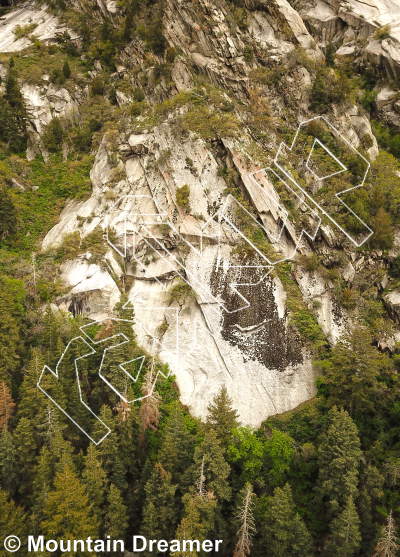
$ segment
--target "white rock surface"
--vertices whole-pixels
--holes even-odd
[[[125,261],[126,272],[134,281],[128,296],[134,305],[137,323],[135,327],[139,342],[151,354],[153,337],[158,338],[157,351],[162,360],[169,363],[177,377],[182,399],[195,415],[205,415],[208,403],[222,385],[226,385],[243,422],[255,426],[272,414],[289,410],[314,395],[314,372],[311,356],[289,329],[285,290],[278,279],[251,280],[255,285],[246,287],[245,297],[254,298],[254,305],[246,309],[241,299],[231,292],[229,284],[236,280],[228,269],[228,262],[233,258],[232,247],[240,238],[230,225],[224,223],[221,250],[218,250],[218,223],[212,219],[204,229],[205,222],[226,202],[222,192],[226,186],[214,157],[202,141],[191,139],[182,144],[172,137],[168,126],[162,124],[151,133],[130,136],[126,145],[135,152],[117,164],[127,177],[114,187],[118,195],[135,195],[109,209],[109,223],[116,233],[116,245],[123,249],[126,211],[138,214],[138,221],[160,223],[156,213],[163,210],[183,237],[198,247],[202,228],[206,241],[201,259],[192,252],[186,259],[185,264],[190,282],[196,293],[180,305],[169,303],[164,291],[173,285],[179,265],[172,257],[159,250],[151,250],[137,243],[136,252],[142,263],[134,265]],[[119,291],[113,277],[122,277],[121,258],[114,251],[107,253],[105,265],[92,264],[89,253],[62,265],[62,278],[70,291],[57,302],[61,310],[87,314],[92,319],[99,319],[112,314],[114,305],[119,299]],[[110,164],[110,145],[105,137],[100,146],[92,169],[93,195],[86,201],[69,201],[61,214],[59,223],[48,233],[43,243],[43,249],[59,246],[66,234],[77,230],[83,238],[98,225],[105,226],[106,202],[103,191],[107,188],[115,167]],[[192,214],[188,214],[175,202],[176,188],[189,183]],[[245,180],[248,191],[263,213],[265,200],[251,181]],[[171,234],[157,236],[169,245],[176,245],[177,239]],[[216,274],[215,261],[218,253],[225,263]],[[229,311],[217,310],[216,299],[220,300]],[[330,314],[328,308],[324,317],[328,331]],[[244,309],[231,312],[229,303]],[[238,158],[236,163],[239,170],[242,164]],[[200,282],[206,289],[199,289]]]
[[[26,4],[12,11],[8,14],[0,22],[0,52],[16,52],[24,49],[32,44],[29,38],[22,38],[18,40],[13,32],[17,25],[22,27],[33,24],[38,25],[31,33],[40,40],[46,42],[50,41],[55,38],[57,33],[63,33],[67,30],[71,38],[77,38],[76,34],[65,26],[60,24],[57,18],[47,12],[45,8],[37,8],[34,2],[27,2]]]
[[[389,315],[394,322],[400,325],[400,290],[394,290],[383,297],[383,302],[387,310]]]
[[[339,338],[350,331],[351,322],[344,309],[340,306],[333,293],[333,286],[328,284],[317,272],[310,273],[300,266],[296,266],[295,274],[296,280],[303,295],[303,299],[315,308],[318,321],[324,333],[331,344],[335,344]],[[347,276],[351,276],[350,269],[346,269]]]
[[[101,269],[99,265],[93,264],[85,259],[81,258],[76,260],[63,263],[61,267],[61,276],[64,283],[71,288],[67,295],[59,300],[59,309],[63,311],[68,311],[74,314],[83,314],[90,315],[91,319],[95,320],[99,320],[104,318],[111,314],[113,308],[120,298],[120,292],[115,282],[107,272]]]

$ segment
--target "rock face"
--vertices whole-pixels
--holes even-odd
[[[339,57],[363,57],[364,63],[372,65],[375,72],[380,70],[392,79],[400,75],[400,6],[391,0],[369,0],[361,2],[357,0],[316,0],[311,7],[307,4],[300,12],[312,35],[324,46],[328,43],[336,44],[343,42],[335,55]],[[380,39],[375,37],[375,32],[387,25],[387,37]]]
[[[390,293],[384,296],[383,299],[384,304],[391,318],[400,326],[400,290],[395,290]]]
[[[71,38],[77,38],[76,34],[65,26],[60,24],[57,18],[48,13],[44,8],[38,8],[34,2],[29,2],[0,19],[0,52],[17,52],[31,45],[30,37],[24,37],[17,40],[14,30],[17,26],[24,27],[32,25],[31,34],[40,40],[46,42],[50,42],[54,40],[57,33],[63,33],[67,30]]]
[[[137,341],[151,354],[156,351],[162,360],[169,363],[177,378],[182,400],[195,415],[205,415],[208,402],[225,384],[243,423],[257,426],[269,415],[291,409],[315,393],[312,355],[290,324],[285,289],[277,276],[271,276],[266,262],[256,258],[240,269],[240,256],[233,247],[241,243],[238,231],[228,223],[234,221],[235,205],[227,205],[226,183],[220,175],[216,158],[202,140],[190,138],[183,144],[173,137],[166,123],[149,132],[130,136],[119,144],[119,159],[110,165],[112,144],[106,135],[101,143],[91,173],[94,194],[86,202],[68,202],[58,223],[43,240],[45,250],[60,244],[67,233],[78,231],[83,239],[97,226],[110,227],[114,232],[111,249],[101,266],[91,263],[90,253],[62,265],[63,282],[71,288],[58,302],[59,308],[77,314],[83,313],[94,320],[109,316],[120,296],[117,284],[124,272],[130,279],[129,299],[135,309]],[[347,318],[339,308],[332,290],[320,276],[311,276],[304,270],[295,275],[306,303],[320,301],[317,316],[329,340],[333,342],[348,329]],[[248,174],[234,142],[225,140],[225,157],[242,175],[246,194],[268,224],[268,219],[279,218],[266,203]],[[191,215],[177,204],[176,198],[177,188],[190,183]],[[171,289],[182,284],[180,277],[183,268],[189,286],[181,297],[171,298]],[[116,201],[109,202],[104,198],[116,169],[121,180],[114,187]],[[154,239],[149,244],[134,233],[144,223]],[[275,248],[280,252],[294,250],[290,234]],[[220,211],[231,218],[221,224],[210,218]],[[162,231],[159,227],[167,215],[175,230]],[[325,236],[332,242],[332,231],[325,225]]]
[[[137,342],[150,354],[157,353],[177,377],[183,403],[196,415],[205,415],[209,401],[225,384],[243,423],[257,426],[270,415],[292,409],[315,394],[312,344],[304,340],[293,324],[293,313],[285,291],[287,277],[273,264],[298,254],[290,279],[304,308],[311,309],[330,345],[353,329],[351,319],[336,298],[334,285],[317,271],[307,271],[303,258],[316,247],[325,255],[343,245],[335,230],[324,221],[311,242],[302,235],[306,220],[302,198],[295,201],[300,223],[286,219],[282,191],[260,169],[272,163],[278,146],[276,126],[260,132],[255,139],[247,129],[246,118],[263,116],[261,127],[268,127],[268,119],[281,125],[308,120],[312,81],[328,43],[338,45],[337,58],[355,57],[362,69],[370,60],[391,77],[398,73],[398,27],[393,24],[388,37],[380,42],[373,33],[399,12],[388,0],[360,4],[356,1],[318,0],[309,3],[283,0],[246,0],[239,11],[247,21],[241,26],[235,24],[229,4],[198,0],[197,4],[171,0],[164,7],[163,34],[174,60],[168,63],[168,77],[155,78],[152,62],[163,68],[165,59],[149,53],[137,38],[127,45],[110,79],[123,119],[101,139],[91,171],[92,195],[88,200],[68,200],[59,220],[42,241],[43,252],[61,246],[69,233],[85,241],[96,232],[109,246],[100,254],[89,251],[61,264],[60,275],[68,292],[56,301],[58,310],[98,320],[111,316],[124,290],[135,310]],[[149,107],[195,87],[194,95],[206,95],[206,89],[196,85],[200,76],[224,93],[218,118],[238,116],[228,93],[243,107],[258,109],[237,121],[241,131],[237,138],[219,134],[207,142],[186,131],[183,137],[178,130],[188,108],[180,104],[166,117],[148,125],[141,114],[135,120],[124,113],[134,97],[133,91],[150,84],[147,101]],[[39,85],[21,83],[30,116],[28,159],[42,152],[40,134],[53,117],[68,119],[90,98],[83,74],[74,89],[51,85],[45,75]],[[0,20],[0,50],[8,52],[24,49],[30,42],[29,37],[15,41],[15,25],[38,24],[33,33],[48,42],[65,29],[43,9],[28,3]],[[372,161],[379,151],[367,116],[351,101],[339,107],[333,104],[330,120],[355,148],[364,147]],[[250,223],[264,226],[266,251],[251,249],[239,216],[242,209],[230,192],[239,192],[257,215]],[[377,97],[377,109],[395,126],[400,112],[396,92],[384,89]],[[99,19],[119,20],[120,3],[109,0],[89,0]],[[347,283],[353,282],[355,270],[348,258],[339,271]],[[398,320],[397,299],[393,292],[385,301],[394,319]],[[107,71],[97,59],[89,78]],[[277,68],[285,72],[279,87],[272,83]],[[187,204],[179,198],[182,186],[189,186]],[[76,9],[87,10],[87,2],[71,0]],[[252,69],[261,75],[261,82],[250,79]],[[0,76],[6,76],[6,65],[0,65]]]
[[[101,269],[98,265],[90,263],[91,254],[87,253],[85,259],[81,259],[73,261],[69,261],[62,265],[61,274],[63,281],[67,286],[72,287],[68,294],[59,300],[59,309],[65,312],[70,312],[75,316],[84,313],[90,315],[95,320],[104,318],[111,313],[113,308],[120,298],[120,291],[108,272]]]

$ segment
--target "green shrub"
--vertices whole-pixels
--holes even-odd
[[[65,61],[65,63],[63,67],[63,74],[67,80],[71,75],[71,69],[69,65],[68,61]]]
[[[342,103],[351,98],[353,90],[353,85],[351,79],[347,76],[345,72],[329,71],[325,68],[321,68],[317,73],[313,85],[310,96],[310,101],[309,109],[321,114],[327,112],[331,103]]]
[[[374,144],[373,139],[370,134],[367,133],[367,134],[363,136],[362,141],[363,148],[366,150],[370,149],[373,145]]]
[[[390,151],[395,157],[400,158],[400,134],[397,134],[389,140],[389,149]]]
[[[291,322],[296,328],[299,332],[303,340],[311,342],[316,349],[322,346],[327,342],[320,326],[317,321],[316,317],[310,313],[307,309],[300,309],[292,314]]]
[[[64,74],[62,70],[58,68],[56,68],[51,71],[50,76],[50,82],[54,84],[61,85],[65,84],[66,79]]]
[[[391,26],[390,24],[386,24],[380,28],[375,31],[374,35],[374,39],[379,41],[380,42],[381,42],[386,39],[389,38],[391,30]]]
[[[370,222],[370,226],[374,233],[371,238],[368,245],[372,248],[387,250],[393,246],[394,236],[393,230],[391,224],[391,220],[389,214],[381,207],[378,211],[376,215],[372,218]]]
[[[357,299],[350,287],[351,286],[348,286],[342,291],[340,299],[342,306],[346,308],[347,309],[353,309],[356,307],[357,303]]]
[[[399,166],[399,161],[392,155],[382,150],[371,166],[371,174],[373,178],[373,191],[378,190],[383,194],[383,205],[385,209],[391,216],[395,222],[398,222],[400,215],[400,187]],[[377,205],[376,210],[379,208]]]
[[[315,253],[311,253],[304,258],[305,268],[306,266],[307,271],[312,272],[316,271],[319,268],[320,264],[318,257]]]
[[[190,212],[191,209],[189,203],[190,191],[190,187],[186,184],[181,187],[177,188],[176,195],[176,199],[178,206],[183,208],[187,211]]]
[[[240,7],[234,10],[234,19],[239,28],[243,31],[245,31],[249,25],[250,22],[248,18],[248,14],[246,8],[242,8]]]
[[[335,56],[336,48],[334,44],[330,43],[326,46],[325,57],[325,61],[327,66],[334,68],[335,66]]]
[[[50,122],[45,128],[42,134],[41,139],[43,144],[49,152],[55,152],[61,148],[64,134],[62,126],[60,120],[57,118],[53,118]]]
[[[322,114],[327,112],[329,107],[329,97],[326,85],[326,72],[323,70],[319,70],[314,81],[310,96],[310,101],[309,109],[315,112]]]
[[[16,231],[17,225],[17,214],[16,209],[11,193],[5,188],[0,188],[1,203],[0,204],[0,243],[2,238],[7,236],[11,234]]]
[[[109,189],[105,192],[104,196],[105,200],[115,200],[117,197],[117,195],[115,191],[111,189]]]
[[[194,298],[194,294],[193,290],[190,285],[182,281],[172,286],[168,291],[167,296],[168,300],[168,304],[171,304],[175,302],[182,306],[190,296]]]
[[[106,65],[112,68],[116,67],[114,65],[115,45],[109,40],[103,41],[97,41],[90,46],[89,51],[90,56],[94,60],[98,60],[102,61]]]
[[[143,103],[135,101],[133,101],[129,107],[129,111],[131,115],[135,117],[140,115],[144,107]]]
[[[331,92],[330,96],[331,102],[338,103],[342,103],[351,98],[352,93],[353,89],[353,85],[351,80],[344,72],[338,75],[336,71],[336,78],[331,89]]]
[[[372,109],[374,103],[377,95],[377,91],[371,90],[365,90],[361,96],[360,98],[360,102],[364,109],[368,111]]]
[[[77,151],[82,152],[90,152],[92,145],[92,131],[88,124],[84,125],[84,126],[76,128],[72,136],[72,141],[74,146]]]
[[[185,114],[183,119],[185,128],[197,134],[201,139],[210,140],[223,137],[235,137],[239,131],[239,123],[235,115],[231,113],[219,113],[209,106],[196,106],[193,110],[189,111]]]
[[[95,95],[102,96],[104,93],[104,83],[100,76],[96,76],[92,81],[91,88],[92,94]]]
[[[58,248],[56,256],[56,260],[61,261],[70,259],[74,259],[80,253],[81,245],[81,239],[79,231],[74,231],[76,232],[69,233],[64,236],[62,243],[62,245]]]
[[[155,54],[162,55],[165,49],[165,40],[163,34],[163,24],[162,17],[156,17],[148,27],[145,32],[145,40],[147,44]]]
[[[111,104],[115,106],[118,105],[117,94],[116,96],[116,91],[115,87],[113,87],[109,90],[109,94],[108,97]]]
[[[393,262],[389,272],[390,276],[394,277],[392,278],[400,279],[400,255],[398,255]]]
[[[174,61],[177,55],[177,52],[175,48],[173,47],[171,47],[167,49],[166,54],[166,62],[170,64],[172,64]]]
[[[37,28],[38,24],[34,23],[33,23],[22,26],[18,25],[14,28],[13,33],[14,33],[16,38],[15,40],[18,40],[22,38],[26,38],[30,36],[35,29]]]
[[[133,98],[135,101],[140,103],[141,102],[145,99],[145,96],[141,88],[137,87],[133,90]]]
[[[245,61],[250,64],[251,63],[254,61],[254,54],[253,50],[250,46],[246,46],[244,49],[243,54]]]

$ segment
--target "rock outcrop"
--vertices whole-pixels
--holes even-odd
[[[109,78],[113,101],[121,120],[101,137],[97,136],[91,173],[92,193],[89,199],[67,200],[58,222],[43,239],[42,251],[57,249],[73,237],[78,243],[102,236],[102,251],[87,250],[61,264],[59,273],[67,292],[55,301],[57,309],[97,321],[111,315],[124,290],[135,310],[137,342],[150,354],[156,353],[175,373],[183,401],[195,415],[205,415],[208,402],[225,384],[243,423],[257,426],[270,415],[290,410],[315,394],[314,347],[294,324],[294,315],[306,315],[331,346],[354,328],[351,315],[340,303],[336,285],[317,269],[310,271],[303,261],[314,249],[322,259],[341,249],[343,257],[337,272],[350,285],[363,263],[334,226],[325,221],[315,224],[301,194],[294,203],[263,168],[273,166],[280,140],[296,130],[293,123],[308,120],[312,84],[329,42],[341,47],[336,52],[337,60],[349,58],[361,68],[370,63],[378,65],[381,75],[395,77],[400,70],[398,25],[394,23],[382,41],[374,32],[396,17],[399,9],[388,0],[366,1],[317,0],[311,3],[282,0],[247,0],[235,16],[244,18],[238,26],[227,3],[170,1],[165,4],[163,31],[171,58],[166,65],[163,57],[147,51],[145,43],[136,37],[126,46]],[[96,59],[86,75],[65,87],[53,85],[45,73],[40,84],[21,83],[30,116],[28,159],[42,152],[40,134],[53,117],[68,121],[89,99],[90,81],[108,70]],[[38,24],[32,32],[47,43],[66,30],[52,15],[31,3],[9,13],[0,24],[0,50],[11,52],[28,47],[29,37],[15,41],[15,25]],[[331,105],[329,119],[355,149],[363,147],[372,161],[378,154],[378,145],[366,113],[349,99],[339,106]],[[217,118],[228,118],[241,133],[196,134],[182,124],[188,116],[184,93],[175,107],[165,107],[161,103],[191,89],[192,103],[210,93],[210,104],[221,105]],[[397,93],[386,87],[377,95],[376,106],[383,122],[400,125]],[[128,108],[147,83],[148,89],[147,106],[158,105],[151,115],[130,118]],[[97,17],[117,21],[123,8],[115,1],[93,0]],[[392,319],[400,325],[400,301],[397,291],[384,295],[384,302]],[[249,248],[249,234],[262,224],[263,249]],[[287,300],[288,273],[299,304],[295,309]],[[297,256],[291,272],[274,265]],[[260,119],[260,130],[253,134],[248,125],[249,118]],[[307,227],[319,226],[318,235],[303,235]],[[297,218],[286,219],[291,201]],[[84,9],[80,0],[72,0],[76,9]],[[6,65],[0,65],[1,78],[6,76]],[[195,84],[206,77],[207,87]],[[182,187],[189,198],[182,202]],[[237,203],[240,196],[247,209]]]
[[[20,51],[32,44],[30,37],[34,35],[38,40],[49,43],[54,42],[57,34],[67,32],[71,38],[77,38],[76,33],[61,24],[56,17],[52,15],[43,7],[39,8],[34,1],[29,1],[0,19],[0,52],[15,52]],[[17,26],[24,28],[30,27],[28,35],[18,38],[14,32]]]

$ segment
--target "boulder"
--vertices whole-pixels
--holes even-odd
[[[400,290],[394,290],[383,297],[383,302],[388,313],[391,319],[400,326]]]
[[[307,11],[302,12],[303,19],[308,27],[309,27],[313,35],[318,37],[322,42],[331,42],[337,34],[343,30],[345,26],[343,21],[329,4],[322,0],[316,0],[311,8]]]
[[[131,135],[128,140],[129,145],[131,149],[132,154],[139,155],[143,155],[147,153],[149,149],[148,146],[151,136],[149,135],[142,134],[140,135]]]
[[[380,119],[386,124],[400,128],[400,101],[397,100],[398,94],[397,92],[388,87],[384,87],[378,94],[375,100],[376,105],[379,115]]]

